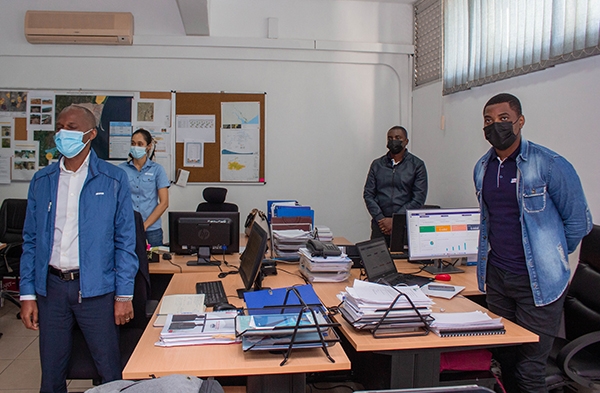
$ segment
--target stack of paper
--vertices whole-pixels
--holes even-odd
[[[228,311],[210,312],[198,315],[190,314],[169,314],[159,337],[159,341],[154,345],[163,347],[190,345],[221,344],[235,343],[237,341],[235,333],[235,319],[237,315],[237,310]]]
[[[504,326],[501,318],[492,318],[487,314],[480,311],[474,311],[472,312],[444,313],[431,313],[434,320],[431,325],[431,330],[442,337],[463,336],[485,335],[498,334],[505,334]]]
[[[333,240],[333,235],[331,230],[329,227],[325,226],[316,225],[314,230],[315,234],[315,238],[323,242],[332,242]]]
[[[379,322],[379,328],[388,333],[413,333],[426,332],[428,325],[431,321],[431,306],[432,302],[422,291],[418,286],[400,286],[392,287],[381,284],[355,280],[353,287],[346,287],[346,290],[338,295],[341,301],[340,310],[343,317],[357,329],[373,330]],[[398,298],[399,293],[404,294]]]
[[[345,281],[350,275],[350,270],[352,266],[352,262],[344,252],[338,256],[330,256],[326,257],[312,256],[310,251],[305,248],[300,248],[298,252],[300,256],[300,264],[299,269],[302,275],[306,277],[311,282],[338,282]]]
[[[297,256],[297,253],[300,248],[305,246],[307,241],[311,238],[310,233],[311,232],[298,229],[293,229],[289,230],[273,230],[273,244],[274,250],[278,256],[285,257]]]

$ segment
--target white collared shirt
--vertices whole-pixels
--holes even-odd
[[[56,205],[56,212],[54,230],[54,239],[50,261],[50,265],[58,269],[65,271],[79,268],[79,199],[82,188],[88,174],[90,153],[88,155],[81,166],[75,171],[68,170],[64,165],[64,156],[60,161],[60,172],[58,186]]]

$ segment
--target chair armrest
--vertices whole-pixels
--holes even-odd
[[[600,342],[600,331],[596,331],[579,337],[565,345],[558,354],[556,359],[558,367],[573,381],[583,386],[593,389],[600,389],[600,385],[596,382],[583,377],[575,372],[569,365],[573,357],[583,349],[592,344]]]
[[[146,302],[146,306],[145,311],[147,319],[150,319],[154,313],[158,305],[158,300],[147,300]]]

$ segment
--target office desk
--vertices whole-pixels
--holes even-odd
[[[439,385],[440,354],[445,352],[513,345],[538,341],[537,335],[503,318],[506,333],[502,335],[472,336],[466,337],[448,337],[442,338],[430,332],[427,336],[417,336],[398,338],[375,339],[369,332],[358,331],[345,321],[341,315],[337,315],[333,318],[341,324],[340,329],[342,333],[357,352],[372,352],[389,356],[391,373],[389,383],[391,388],[428,387]],[[486,312],[493,317],[492,313],[461,295],[457,295],[452,300],[434,298],[435,304],[432,308],[434,312],[461,312],[479,310]],[[329,305],[333,302],[338,302],[336,295],[339,291],[339,286],[324,284],[314,284],[315,290],[323,302]]]
[[[350,362],[339,342],[327,350],[336,363],[330,362],[321,349],[311,349],[293,350],[288,362],[283,366],[279,365],[283,358],[281,355],[255,351],[243,352],[240,344],[173,347],[169,348],[157,347],[153,345],[158,339],[161,328],[154,328],[151,322],[146,329],[123,372],[123,379],[144,379],[177,373],[202,377],[237,376],[248,376],[247,388],[249,392],[293,392],[304,393],[305,385],[305,373],[344,370],[350,369]],[[217,279],[214,271],[205,273],[195,273],[175,274],[164,294],[195,293],[195,283],[199,281],[209,281]],[[278,276],[270,276],[265,279],[265,286],[277,287],[303,283],[302,279],[279,272]],[[242,286],[240,275],[230,275],[222,280],[227,294],[235,294],[235,290]],[[238,306],[243,306],[243,300],[229,296],[229,302]]]

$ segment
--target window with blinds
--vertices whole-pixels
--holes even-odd
[[[415,37],[414,74],[414,86],[417,87],[432,82],[440,80],[442,76],[442,15],[441,0],[421,0],[414,4],[414,22],[415,28],[414,33]]]
[[[600,54],[600,0],[554,0],[534,1],[512,0],[444,0],[444,80],[443,95],[448,94],[484,84],[551,67],[557,64],[593,55]]]

